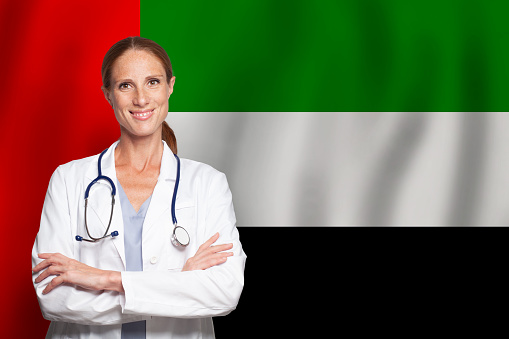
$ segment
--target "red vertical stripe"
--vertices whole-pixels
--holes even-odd
[[[2,338],[43,338],[49,323],[43,319],[30,280],[30,252],[38,229],[43,200],[51,174],[59,164],[100,152],[119,136],[118,126],[111,109],[102,95],[100,69],[103,56],[112,44],[122,38],[140,34],[140,0],[108,1],[89,0],[83,1],[54,0],[50,1],[19,1],[5,0],[0,2],[0,33],[2,45],[0,55],[2,74],[0,82],[1,110],[0,114],[1,176],[1,242],[0,251],[3,264],[1,317],[2,321]]]

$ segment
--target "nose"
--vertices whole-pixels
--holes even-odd
[[[142,107],[148,104],[149,100],[149,98],[147,94],[144,90],[143,88],[138,88],[135,93],[133,99],[133,103],[134,105]]]

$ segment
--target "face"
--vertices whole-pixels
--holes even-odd
[[[172,77],[168,83],[165,70],[159,59],[150,53],[142,50],[128,50],[113,63],[112,68],[110,89],[101,88],[107,100],[113,108],[116,118],[120,125],[122,136],[133,137],[145,137],[157,134],[160,139],[162,124],[168,113],[168,99],[172,93],[175,77]]]

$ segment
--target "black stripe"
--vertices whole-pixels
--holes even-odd
[[[263,227],[239,227],[240,237],[247,256],[244,291],[236,310],[226,317],[213,318],[217,338],[324,338],[350,336],[406,334],[411,338],[420,333],[436,335],[447,330],[468,334],[486,316],[503,315],[492,305],[492,301],[506,309],[509,299],[504,292],[509,283],[506,277],[508,228],[385,228]],[[486,332],[496,328],[492,324]],[[409,326],[412,330],[405,332]]]

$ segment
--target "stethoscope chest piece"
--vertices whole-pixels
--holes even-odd
[[[190,238],[188,232],[182,227],[175,224],[174,227],[171,239],[172,244],[178,247],[185,247],[189,244],[190,240]]]

